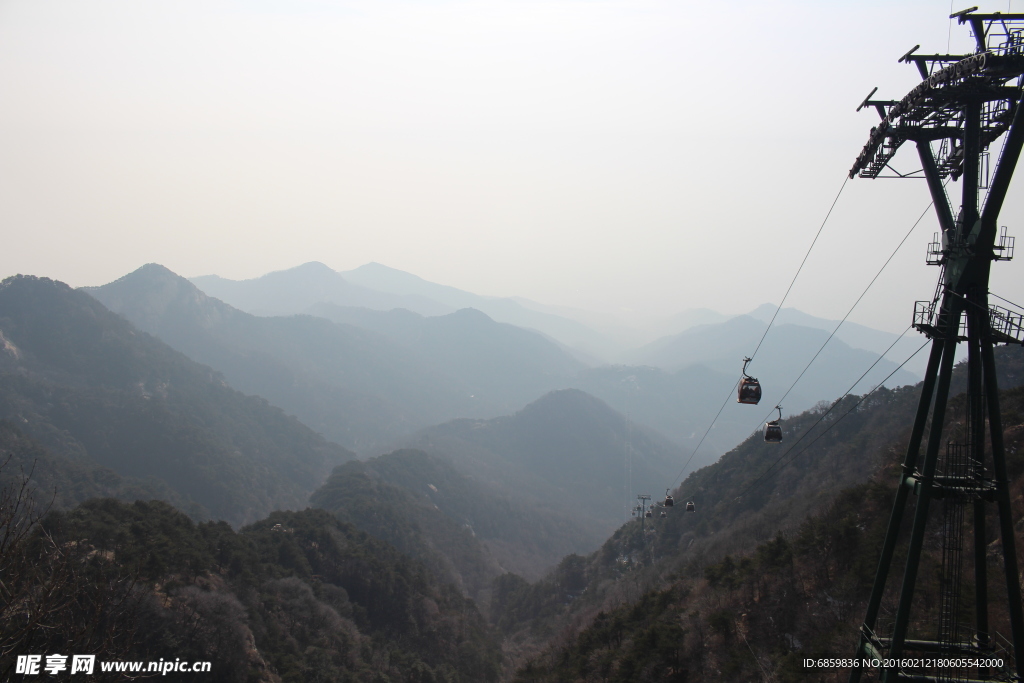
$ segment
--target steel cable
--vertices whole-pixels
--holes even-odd
[[[762,344],[793,287],[824,227],[832,213],[850,177],[844,177],[844,180],[817,232],[802,260],[798,269],[771,319],[754,352],[749,358],[753,360]],[[672,488],[679,481],[713,427],[736,387],[738,380],[737,380],[702,437],[672,484]]]
[[[831,205],[814,238],[798,268],[782,300],[779,304],[758,344],[750,358],[751,362],[754,358],[767,335],[794,285],[821,233],[849,180],[847,176]]]
[[[798,376],[777,403],[781,404],[786,398],[827,345],[835,335],[874,284],[902,246],[924,218],[932,207],[934,203],[929,203],[925,209],[877,272],[844,316]]]
[[[989,291],[988,295],[994,297],[1018,309],[1024,309],[1024,307],[1009,300],[999,296]]]

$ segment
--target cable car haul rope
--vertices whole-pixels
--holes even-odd
[[[768,324],[751,357],[744,357],[741,377],[734,387],[738,403],[753,405],[758,404],[762,395],[762,388],[758,379],[748,375],[747,369],[773,325],[778,314],[781,310],[822,231],[833,211],[846,185],[846,180],[833,201],[807,252],[774,314]],[[934,201],[927,206],[900,241],[831,333],[780,399],[784,400],[800,380],[825,347],[829,343],[885,269],[889,266],[898,251],[932,208]],[[673,487],[678,483],[728,403],[727,397],[706,430],[679,473],[673,481]],[[766,418],[764,422],[765,442],[770,443],[781,443],[781,409],[778,420],[772,421]],[[895,345],[906,334],[905,330],[878,358],[871,366],[841,398],[848,396],[856,386],[892,349]],[[770,431],[768,428],[771,422],[779,422]],[[907,358],[896,369],[903,367],[911,358]],[[771,431],[771,439],[767,438]]]

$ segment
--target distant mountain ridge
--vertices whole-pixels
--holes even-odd
[[[86,290],[104,304],[192,358],[222,371],[233,386],[262,396],[289,411],[332,440],[370,455],[380,454],[383,445],[420,428],[460,416],[491,417],[511,412],[549,390],[563,387],[583,366],[565,351],[535,332],[492,321],[484,314],[470,309],[430,318],[399,310],[388,313],[358,309],[365,319],[360,327],[308,315],[260,317],[248,314],[200,291],[189,281],[156,264],[150,264],[110,284]],[[345,309],[321,302],[325,314],[344,320]]]
[[[397,294],[375,290],[348,281],[340,274],[319,262],[310,262],[293,268],[269,273],[249,280],[235,281],[212,275],[194,277],[188,279],[205,293],[243,311],[257,315],[288,315],[306,312],[311,305],[323,302],[381,310],[403,308],[427,315],[441,315],[452,312],[457,308],[421,296]]]
[[[136,328],[87,294],[46,278],[16,276],[0,282],[0,333],[5,341],[0,354],[0,413],[54,455],[111,470],[119,476],[144,481],[151,478],[176,492],[177,499],[202,507],[196,514],[242,524],[259,518],[272,510],[301,507],[336,465],[354,457],[353,453],[327,441],[261,398],[243,395],[228,386],[223,377]]]
[[[886,355],[890,359],[903,359],[913,351],[919,344],[914,341],[919,335],[908,335],[893,346],[899,335],[895,333],[887,332],[849,321],[843,321],[820,318],[790,307],[780,309],[772,304],[762,304],[746,315],[768,324],[775,316],[774,324],[789,324],[818,329],[830,333],[835,333],[835,338],[854,348],[880,354],[892,346],[892,350]],[[906,364],[904,368],[919,380],[923,375],[926,364],[926,356],[922,354]]]
[[[222,371],[233,386],[262,396],[294,414],[332,440],[354,449],[370,448],[377,442],[445,418],[445,412],[433,412],[439,404],[471,408],[470,393],[431,373],[378,334],[309,316],[260,317],[245,313],[201,292],[189,281],[156,264],[149,264],[110,284],[86,290],[110,308],[192,358]]]
[[[774,324],[789,324],[820,329],[830,333],[838,327],[837,337],[852,347],[879,352],[885,350],[899,335],[882,331],[849,321],[843,321],[840,327],[840,321],[819,318],[790,307],[783,308],[776,314],[777,306],[770,304],[763,304],[746,314],[766,324],[774,319]]]
[[[829,336],[824,330],[800,325],[776,322],[765,336],[765,323],[748,316],[738,316],[722,323],[697,326],[678,335],[661,339],[639,350],[638,361],[670,370],[685,368],[699,358],[704,366],[723,372],[740,373],[743,358],[757,351],[747,371],[761,381],[766,401],[771,402],[780,398],[798,376],[801,380],[788,399],[794,410],[803,410],[819,400],[830,400],[850,389],[862,374],[879,359],[876,353],[851,347],[835,336],[822,348]],[[888,386],[912,384],[919,379],[887,359],[881,359],[854,389],[854,393],[866,391],[892,373]]]
[[[525,307],[511,298],[485,297],[444,285],[429,282],[417,276],[372,262],[353,270],[339,273],[318,262],[311,262],[293,268],[273,272],[251,280],[233,281],[212,274],[189,279],[206,293],[242,310],[260,315],[283,315],[309,312],[311,306],[322,303],[386,311],[400,307],[425,316],[442,315],[466,308],[476,308],[495,320],[538,331],[555,339],[569,347],[589,348],[602,345],[601,335],[577,321]]]
[[[495,320],[539,331],[571,349],[590,364],[609,362],[646,363],[647,348],[663,346],[671,339],[696,327],[722,324],[741,316],[724,314],[704,308],[693,308],[658,316],[643,313],[641,321],[625,322],[617,314],[605,314],[562,306],[550,306],[520,297],[491,297],[428,281],[418,276],[374,262],[346,271],[336,272],[320,262],[312,262],[244,281],[233,281],[213,275],[195,277],[190,280],[208,294],[248,312],[261,315],[314,312],[310,307],[320,304],[385,311],[401,308],[426,316],[443,315],[465,307],[480,310]],[[771,304],[763,304],[745,315],[767,324],[775,316],[774,324],[789,324],[836,333],[835,338],[851,347],[881,353],[898,335],[855,323],[819,318],[792,308],[784,308],[775,315],[777,307]],[[920,363],[912,361],[907,368],[918,372]],[[911,347],[903,343],[890,357],[898,357],[901,349]],[[660,366],[669,369],[677,366],[669,364]]]
[[[324,303],[310,308],[311,312],[340,323],[349,324],[383,334],[394,343],[414,351],[427,367],[453,377],[473,392],[473,400],[501,407],[501,412],[511,412],[557,385],[563,385],[583,369],[584,365],[542,336],[532,331],[506,323],[498,323],[476,309],[464,308],[444,316],[424,317],[398,308],[389,312],[344,308]],[[551,378],[548,382],[538,378]]]

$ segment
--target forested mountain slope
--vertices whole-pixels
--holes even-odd
[[[588,539],[588,530],[582,523],[553,508],[534,507],[463,474],[442,457],[415,450],[400,450],[361,462],[350,462],[338,467],[324,485],[311,498],[311,502],[421,560],[486,604],[486,596],[479,591],[489,588],[494,577],[509,571],[536,580],[566,554],[591,550],[599,540]]]
[[[431,501],[429,494],[434,481],[440,482],[440,489],[447,489],[446,483],[439,475],[436,459],[417,451],[397,451],[365,462],[353,461],[337,468],[324,485],[311,496],[311,503],[354,525],[374,537],[389,543],[405,554],[422,562],[440,579],[455,584],[467,595],[479,601],[481,594],[503,570],[466,521],[449,516]],[[419,461],[421,473],[428,475],[413,489],[394,483],[380,473],[378,465],[383,458],[398,463],[405,470]],[[449,468],[449,477],[458,479],[459,475]]]
[[[63,514],[52,514],[43,521],[42,530],[5,545],[0,564],[4,570],[5,588],[0,604],[0,679],[12,680],[16,652],[97,653],[96,680],[125,680],[125,674],[101,674],[99,661],[212,662],[211,672],[163,675],[163,680],[268,683],[311,681],[401,682],[445,681],[468,683],[495,681],[501,664],[499,646],[475,606],[452,585],[439,582],[419,563],[323,511],[278,512],[237,532],[224,523],[197,523],[160,501],[127,503],[98,498]],[[4,519],[23,523],[25,516],[11,518],[3,508]]]
[[[68,454],[60,454],[47,450],[9,419],[0,419],[0,461],[3,465],[0,475],[0,486],[9,485],[25,478],[36,493],[41,505],[52,505],[59,509],[67,509],[93,497],[112,497],[128,501],[158,499],[168,501],[198,517],[207,515],[203,508],[162,481],[151,477],[143,479],[122,476],[110,469],[97,464],[77,450]]]
[[[619,573],[618,583],[641,588],[617,603],[578,598],[576,623],[544,653],[523,665],[515,680],[534,683],[570,680],[647,681],[777,680],[781,683],[809,680],[836,682],[848,680],[848,670],[836,667],[807,671],[803,658],[853,656],[888,519],[903,454],[892,448],[869,481],[842,489],[812,515],[774,537],[706,562],[697,557],[659,567],[662,558],[644,567],[614,559],[615,547],[624,548],[625,535],[602,551],[611,562],[591,561],[581,572],[589,589],[599,577]],[[1024,387],[1002,392],[1001,403],[1018,567],[1024,558],[1019,530],[1024,522]],[[933,634],[939,619],[939,579],[943,556],[940,532],[927,534],[912,612],[912,632]],[[1005,646],[1010,630],[998,521],[990,507],[985,537],[992,539],[987,556],[989,624],[997,649]],[[906,560],[904,545],[895,556],[877,627],[882,638],[890,635],[899,576]],[[513,590],[494,596],[496,605],[523,606],[537,600],[537,591],[505,581]],[[930,510],[930,530],[941,522],[943,502],[935,500]],[[966,524],[964,548],[973,546],[973,524]],[[997,650],[994,656],[1010,662],[1007,652]],[[905,515],[904,533],[908,533],[912,515]],[[950,408],[963,409],[963,397]],[[634,550],[643,547],[634,534]],[[966,675],[980,677],[972,669]]]
[[[304,507],[309,495],[336,465],[353,457],[353,453],[331,443],[260,398],[243,395],[227,385],[222,376],[180,354],[109,311],[89,295],[48,279],[17,275],[0,284],[0,418],[9,420],[54,456],[74,461],[86,468],[103,467],[132,480],[154,481],[145,485],[155,494],[163,487],[170,489],[191,513],[244,524],[277,509]]]

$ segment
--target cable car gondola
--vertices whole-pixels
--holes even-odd
[[[779,413],[777,420],[772,420],[765,423],[764,434],[764,441],[767,443],[781,443],[782,439],[782,430],[780,425],[781,417],[781,406],[775,406]]]
[[[673,497],[669,494],[669,490],[666,488],[666,494],[664,504],[665,507],[674,507],[674,502]]]
[[[760,401],[761,395],[761,388],[757,379],[750,376],[746,373],[747,364],[753,359],[745,356],[744,360],[742,373],[743,377],[739,380],[737,402],[739,403],[756,405]]]
[[[695,507],[693,502],[689,500],[686,504],[686,512],[695,512]]]
[[[649,518],[653,517],[653,514],[651,510],[649,508],[645,513],[645,518]]]

